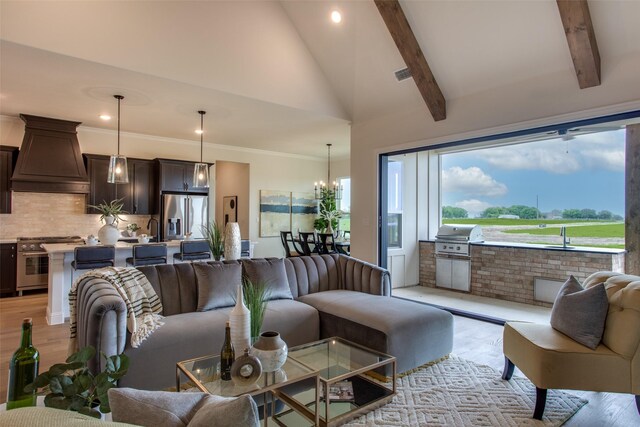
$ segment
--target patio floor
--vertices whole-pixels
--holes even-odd
[[[551,309],[543,307],[501,300],[441,289],[418,286],[410,286],[412,287],[395,288],[391,291],[393,296],[431,304],[500,319],[526,321],[540,323],[548,323],[550,318]]]

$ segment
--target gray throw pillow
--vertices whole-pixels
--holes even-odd
[[[152,427],[183,427],[187,426],[200,407],[200,403],[209,395],[205,393],[183,393],[139,390],[130,388],[113,388],[108,391],[109,400],[113,421]]]
[[[198,294],[197,312],[206,311],[224,307],[234,306],[238,286],[242,284],[242,266],[238,263],[193,263],[193,266],[196,278]]]
[[[261,283],[268,287],[269,293],[269,300],[286,299],[293,299],[291,291],[289,287],[286,271],[283,259],[271,258],[259,259],[243,260],[242,263],[245,277],[255,285]]]
[[[194,416],[187,427],[256,427],[260,425],[257,406],[254,400],[248,395],[243,395],[237,398],[228,398],[211,395],[206,397],[203,405]]]
[[[603,282],[585,290],[574,276],[570,276],[560,289],[552,309],[550,323],[553,328],[566,335],[581,344],[593,349],[598,346],[602,338],[609,304],[605,288]]]

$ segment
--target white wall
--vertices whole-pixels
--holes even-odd
[[[221,227],[224,223],[223,212],[223,201],[225,196],[237,196],[237,221],[239,225],[242,238],[249,235],[250,209],[250,165],[246,163],[223,161],[218,160],[214,166],[215,172],[215,214],[214,219]]]
[[[326,159],[256,150],[237,147],[205,143],[203,158],[205,162],[214,162],[221,160],[250,164],[249,223],[249,238],[256,243],[254,257],[279,256],[284,255],[279,238],[259,238],[259,193],[260,189],[300,191],[313,191],[313,182],[326,174]],[[127,156],[150,159],[157,158],[164,158],[193,161],[199,159],[199,141],[190,141],[126,133],[121,133],[121,153]],[[111,155],[116,149],[116,137],[114,132],[94,128],[78,127],[78,137],[82,153]],[[0,116],[0,145],[21,146],[24,131],[24,124],[19,118]]]
[[[640,66],[640,54],[634,54],[603,65],[601,86],[580,90],[574,72],[561,72],[477,93],[463,98],[447,100],[447,120],[434,122],[423,102],[408,103],[406,107],[390,115],[363,122],[354,122],[352,126],[351,159],[352,194],[352,255],[373,262],[377,262],[377,158],[380,153],[406,148],[418,147],[517,130],[548,124],[557,123],[640,109],[640,82],[637,77]]]

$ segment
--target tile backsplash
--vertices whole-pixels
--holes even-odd
[[[0,214],[0,239],[10,239],[18,237],[38,237],[76,235],[84,237],[90,234],[97,235],[99,229],[102,225],[97,214],[86,214],[86,200],[85,195],[75,194],[13,192],[12,214]],[[118,227],[124,231],[127,224],[134,222],[143,228],[142,232],[148,233],[145,227],[150,217],[149,215],[122,215],[128,222],[121,222]]]

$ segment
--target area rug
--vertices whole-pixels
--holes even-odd
[[[422,368],[398,380],[398,393],[390,403],[344,425],[352,427],[367,426],[516,426],[560,426],[580,409],[587,401],[569,393],[553,390],[549,391],[544,415],[542,421],[532,419],[536,396],[535,387],[528,379],[514,376],[510,381],[502,381],[501,373],[490,367],[453,356],[436,364]]]

